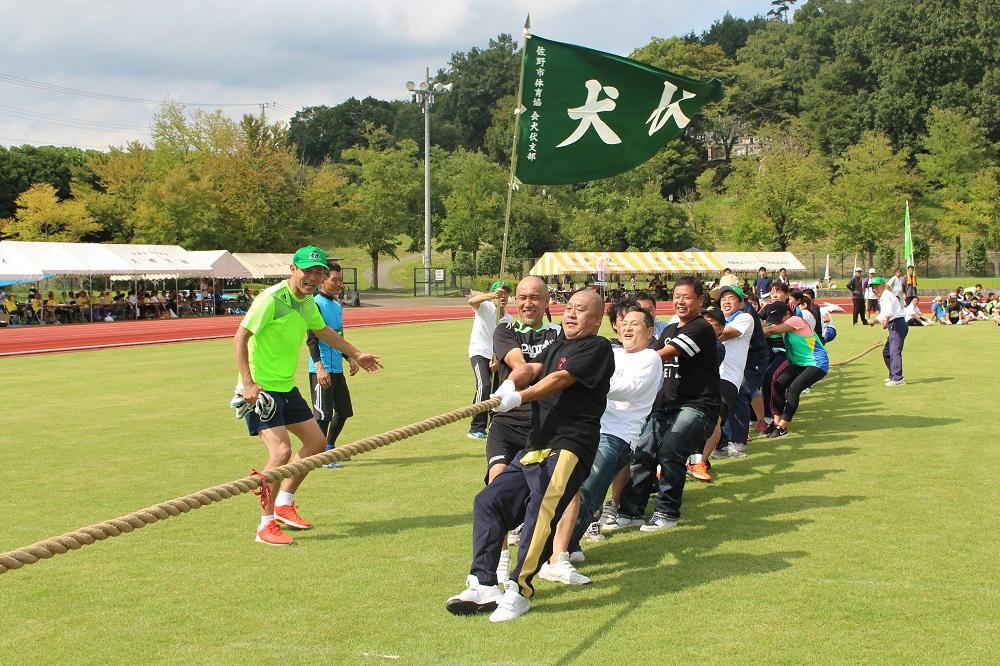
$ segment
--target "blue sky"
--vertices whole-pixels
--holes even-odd
[[[547,0],[543,2],[520,0],[341,0],[284,2],[257,0],[200,2],[192,0],[126,2],[103,0],[80,3],[40,1],[7,3],[3,12],[4,38],[0,44],[0,145],[55,143],[100,148],[133,140],[149,141],[148,128],[157,105],[105,100],[12,83],[8,77],[137,99],[239,104],[250,105],[223,109],[235,117],[258,108],[252,104],[277,101],[281,106],[267,110],[270,118],[286,120],[301,106],[338,103],[349,97],[405,98],[404,82],[445,66],[452,53],[486,46],[489,39],[504,31],[519,37],[525,16],[531,12],[533,33],[623,55],[654,38],[704,31],[727,11],[742,18],[767,12],[768,0]]]

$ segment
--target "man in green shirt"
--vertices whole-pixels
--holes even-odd
[[[251,410],[245,417],[251,435],[259,435],[269,451],[266,470],[286,464],[292,458],[290,432],[301,440],[302,446],[294,458],[299,459],[321,452],[326,442],[310,407],[293,383],[307,330],[312,330],[320,340],[348,356],[370,374],[382,367],[378,356],[362,353],[325,324],[312,295],[327,276],[327,255],[316,246],[306,246],[295,252],[289,278],[265,290],[254,299],[235,336],[236,359],[242,384],[242,394],[247,404],[254,404],[263,390],[274,400],[274,410],[262,416]],[[269,485],[269,500],[263,510],[255,541],[276,546],[290,545],[294,540],[283,532],[278,523],[299,529],[308,529],[313,525],[299,516],[294,501],[294,494],[305,475]]]

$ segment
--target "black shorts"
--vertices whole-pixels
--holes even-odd
[[[331,379],[331,385],[325,389],[319,384],[316,373],[310,373],[309,377],[312,400],[313,414],[318,421],[330,421],[335,414],[340,420],[353,416],[352,404],[346,379],[343,373],[330,373]]]
[[[310,420],[314,415],[296,387],[289,392],[265,391],[275,400],[275,410],[273,416],[264,422],[254,411],[249,412],[245,417],[250,436],[256,436],[262,430],[294,424]]]
[[[520,424],[502,416],[494,415],[488,433],[486,445],[487,470],[496,464],[509,465],[515,457],[517,453],[525,447],[530,424]]]

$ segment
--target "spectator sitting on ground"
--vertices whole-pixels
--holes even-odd
[[[950,323],[947,316],[943,298],[940,296],[936,296],[932,302],[932,320],[937,323],[949,325]]]
[[[919,299],[916,297],[911,297],[904,309],[904,316],[909,327],[922,326],[927,326],[931,325],[932,321],[923,315],[922,311],[919,308]]]
[[[973,296],[967,311],[969,314],[971,319],[980,320],[987,320],[989,318],[984,311],[983,307],[980,303],[980,301],[977,297]]]
[[[964,310],[962,303],[959,299],[957,294],[953,292],[949,296],[945,309],[946,313],[946,323],[953,325],[965,325],[968,321],[968,317]]]

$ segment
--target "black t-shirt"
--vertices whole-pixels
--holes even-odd
[[[762,324],[757,312],[751,303],[745,300],[742,310],[752,316],[754,322],[754,326],[749,345],[747,359],[748,364],[761,365],[766,366],[769,360],[769,355],[767,339],[764,333]]]
[[[659,339],[665,346],[670,345],[679,351],[678,355],[664,361],[664,380],[661,388],[663,408],[692,407],[703,410],[712,420],[718,415],[721,401],[720,394],[720,361],[717,348],[718,340],[712,325],[701,316],[683,325],[676,323],[670,325],[664,330]]]
[[[946,307],[946,312],[948,317],[950,321],[954,322],[958,322],[961,318],[961,314],[963,309],[960,303],[957,302],[953,303],[949,303]]]
[[[788,311],[787,304],[783,301],[769,303],[762,308],[759,313],[760,319],[770,325],[778,324],[782,323],[784,316]],[[771,351],[776,351],[785,352],[783,337],[779,334],[766,337],[767,344]]]
[[[493,336],[493,344],[494,352],[499,362],[497,371],[499,381],[503,382],[508,378],[512,370],[504,361],[509,351],[520,348],[526,362],[535,362],[542,354],[560,335],[561,326],[544,323],[540,329],[534,329],[520,322],[513,321],[496,327]],[[530,404],[525,404],[506,413],[494,414],[493,418],[505,421],[512,425],[518,425],[526,428],[530,426],[532,409]]]
[[[562,334],[534,361],[543,364],[539,379],[564,369],[577,380],[566,389],[530,403],[532,410],[532,427],[528,434],[526,450],[561,449],[572,451],[589,470],[595,458],[600,435],[600,421],[607,405],[607,396],[615,366],[611,343],[601,336],[590,336],[580,339],[568,340]]]

